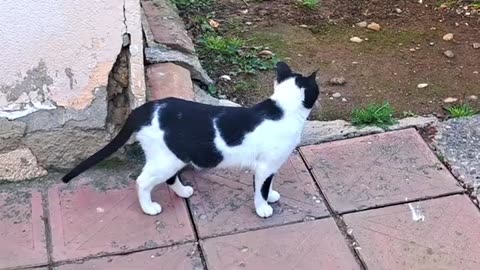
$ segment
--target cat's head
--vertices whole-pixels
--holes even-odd
[[[289,66],[284,62],[279,62],[276,66],[276,77],[274,85],[275,93],[273,94],[286,100],[290,100],[292,102],[301,102],[306,109],[311,109],[314,105],[319,95],[319,88],[316,81],[316,77],[318,70],[307,76],[293,72]]]

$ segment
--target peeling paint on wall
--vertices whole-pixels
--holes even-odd
[[[27,71],[23,77],[11,85],[0,85],[0,117],[5,117],[9,119],[15,119],[26,115],[38,110],[49,110],[57,108],[51,99],[49,86],[53,84],[53,79],[47,74],[47,67],[44,61],[42,59],[37,66]]]

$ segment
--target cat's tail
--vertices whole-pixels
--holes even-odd
[[[111,155],[124,145],[129,139],[133,133],[137,131],[142,125],[145,121],[139,118],[145,118],[145,110],[145,106],[141,106],[134,110],[127,119],[124,125],[118,134],[115,136],[113,140],[100,150],[85,160],[83,161],[68,173],[62,177],[62,181],[66,183],[88,169],[105,159]]]

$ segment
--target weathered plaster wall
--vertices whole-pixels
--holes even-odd
[[[0,167],[9,164],[22,167],[22,163],[5,160],[9,151],[28,149],[15,154],[32,153],[37,161],[23,164],[28,167],[33,165],[45,168],[70,168],[81,159],[95,152],[109,140],[111,134],[107,131],[106,122],[108,114],[107,102],[107,86],[112,68],[123,48],[127,48],[129,53],[128,102],[132,108],[145,102],[145,88],[143,62],[143,39],[142,35],[139,0],[94,0],[85,2],[74,0],[45,0],[41,1],[21,0],[2,0],[0,7],[0,58],[3,62],[0,66],[0,122],[5,124],[0,125]],[[0,170],[0,179],[16,180],[18,174],[10,174],[4,170]],[[44,174],[44,170],[33,170]]]

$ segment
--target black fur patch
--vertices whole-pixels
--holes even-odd
[[[271,174],[264,182],[261,188],[261,192],[262,196],[266,202],[268,199],[270,188],[273,178],[274,174]]]
[[[294,74],[293,73],[289,66],[284,62],[278,62],[276,66],[276,77],[277,83],[280,83],[289,78],[293,77]]]
[[[166,182],[168,185],[174,185],[176,181],[177,177],[177,174],[175,174],[175,175],[169,178]]]
[[[216,122],[219,131],[221,136],[225,141],[228,146],[236,146],[241,144],[246,134],[251,132],[266,119],[271,120],[280,120],[283,115],[283,111],[276,104],[274,100],[268,99],[250,108],[252,109],[236,108],[236,110],[230,110],[226,111],[220,115]]]
[[[228,146],[232,146],[241,144],[246,134],[253,131],[264,119],[279,120],[283,116],[283,112],[272,100],[268,99],[250,108],[213,106],[175,98],[169,98],[158,101],[156,105],[160,106],[159,115],[160,128],[165,132],[164,139],[169,149],[180,159],[186,163],[192,163],[198,167],[207,168],[211,168],[216,166],[223,160],[223,156],[215,146],[214,141],[215,136],[214,121],[216,121],[217,127],[221,137],[224,139]]]
[[[159,112],[159,116],[160,128],[165,132],[164,139],[167,146],[179,159],[186,163],[192,163],[198,167],[209,168],[215,167],[223,160],[223,156],[216,148],[214,144],[215,131],[211,121],[223,111],[222,107],[216,107],[175,98],[168,98],[157,102],[162,106]]]
[[[313,107],[318,97],[319,93],[319,88],[316,82],[316,72],[313,73],[313,74],[308,77],[298,76],[295,78],[295,82],[298,87],[304,89],[304,99],[303,104],[305,108],[310,109]]]

